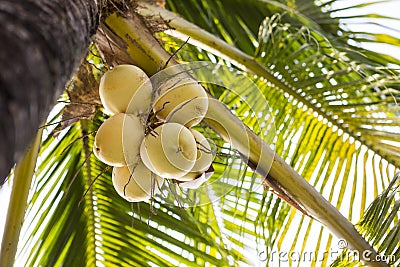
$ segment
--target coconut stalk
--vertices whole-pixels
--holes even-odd
[[[14,173],[12,190],[9,204],[0,253],[0,266],[8,267],[12,267],[14,264],[20,233],[24,218],[26,209],[27,200],[36,165],[43,129],[40,128],[33,142],[21,161],[16,167]]]
[[[377,254],[373,247],[362,237],[351,223],[328,201],[312,186],[278,155],[261,139],[254,133],[222,103],[210,96],[209,107],[205,122],[226,141],[231,143],[249,165],[259,174],[264,177],[268,184],[302,208],[304,212],[316,219],[328,228],[334,235],[347,241],[350,249],[357,250],[361,253],[367,250],[371,252],[370,257],[374,258]],[[152,75],[163,68],[177,65],[173,58],[165,51],[155,38],[151,30],[144,23],[143,18],[133,13],[121,16],[115,12],[106,16],[100,27],[100,31],[95,38],[96,43],[101,50],[119,56],[122,61],[135,64],[146,71],[148,75]],[[143,15],[153,18],[160,15],[165,19],[173,19],[177,23],[183,23],[181,18],[172,15],[167,11],[150,5],[137,10]],[[235,62],[247,62],[254,65],[254,61],[246,55],[236,54]],[[222,46],[213,46],[223,53],[228,53],[231,48],[227,43]],[[368,266],[389,266],[383,262],[368,262]],[[221,40],[211,35],[207,38],[214,38],[216,44],[221,44]],[[108,63],[113,64],[119,63],[111,58]],[[281,84],[279,80],[273,78],[270,82],[275,82]],[[177,73],[183,71],[178,68],[174,68]],[[196,28],[191,32],[195,35]]]

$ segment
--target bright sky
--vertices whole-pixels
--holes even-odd
[[[400,16],[400,0],[392,0],[392,1],[375,5],[372,7],[364,9],[366,13],[371,12],[399,18]],[[0,191],[0,242],[2,239],[4,226],[11,188],[10,183],[6,183]],[[353,24],[347,26],[351,29],[361,31],[371,31],[379,33],[383,33],[383,32],[391,34],[400,38],[400,30],[397,31],[375,26],[371,24]],[[400,59],[400,47],[396,47],[384,45],[366,44],[365,47],[373,50],[380,51],[384,51],[388,54]],[[336,3],[341,6],[345,6],[349,4],[353,5],[356,3],[361,3],[366,1],[364,0],[357,0],[349,1],[343,0]],[[400,29],[400,22],[393,23],[390,19],[385,22],[387,26],[393,29]]]
[[[400,22],[392,20],[384,20],[380,19],[379,22],[384,24],[386,28],[382,27],[372,24],[365,24],[366,20],[359,20],[357,24],[355,20],[346,25],[348,28],[354,31],[366,32],[383,33],[390,34],[400,39]],[[373,5],[363,8],[365,14],[370,13],[374,13],[390,17],[400,18],[400,0],[391,0],[393,1]],[[400,47],[396,47],[384,44],[367,43],[363,45],[364,47],[374,51],[383,52],[392,56],[400,59]],[[365,0],[354,0],[350,1],[343,0],[335,2],[339,6],[357,5],[355,4],[366,2]],[[352,15],[360,15],[359,11],[357,12],[345,11],[341,13],[341,16]],[[369,19],[368,22],[375,22]],[[345,23],[350,21],[344,21]]]

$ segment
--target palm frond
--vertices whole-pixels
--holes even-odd
[[[260,37],[257,43],[256,57],[259,62],[268,68],[273,76],[280,80],[291,89],[272,86],[261,79],[257,83],[267,98],[274,114],[278,138],[276,151],[317,188],[352,221],[357,221],[370,201],[389,184],[389,180],[399,165],[396,144],[391,142],[398,140],[396,130],[398,126],[397,117],[398,108],[397,101],[398,79],[395,71],[376,64],[370,65],[367,57],[350,48],[345,48],[352,53],[345,53],[343,48],[338,49],[322,35],[306,27],[298,28],[280,21],[285,19],[278,15],[266,19],[260,30]],[[292,213],[286,221],[278,243],[280,248],[289,247],[303,251],[325,251],[336,244],[320,226],[304,218],[300,219]],[[194,47],[188,46],[182,51],[181,58],[189,61],[191,56],[201,59],[212,58],[217,61],[215,57]],[[310,233],[319,232],[318,243],[310,241]],[[353,58],[353,54],[357,54],[357,60]],[[196,40],[195,32],[191,37]],[[370,189],[367,184],[374,185]],[[293,239],[293,231],[297,233]],[[347,132],[346,128],[354,129]],[[217,51],[223,54],[223,50]]]
[[[31,223],[25,226],[26,235],[22,239],[29,240],[20,250],[19,262],[25,266],[57,265],[80,266],[99,264],[118,266],[168,266],[172,263],[197,264],[202,265],[206,263],[216,266],[225,266],[233,264],[232,253],[228,251],[218,233],[218,224],[208,224],[215,219],[213,212],[209,212],[208,207],[189,210],[167,204],[161,196],[156,197],[153,203],[141,203],[139,207],[134,206],[134,215],[130,204],[118,196],[111,184],[111,171],[103,172],[106,166],[98,161],[91,155],[93,135],[82,138],[87,133],[96,130],[103,120],[100,111],[93,121],[83,120],[67,128],[56,138],[51,134],[44,140],[41,155],[46,156],[39,167],[27,219]],[[196,220],[194,216],[204,215],[208,214],[209,221]]]
[[[279,83],[274,85],[263,75],[254,76],[250,67],[245,72],[255,83],[269,103],[268,107],[261,105],[254,93],[231,83],[242,95],[238,97],[221,87],[209,86],[210,91],[268,143],[347,217],[354,222],[363,216],[375,218],[370,222],[382,222],[384,232],[365,232],[386,254],[397,253],[391,245],[398,227],[391,228],[396,206],[382,201],[364,213],[366,206],[390,185],[389,181],[399,166],[398,132],[400,125],[398,118],[399,83],[396,70],[386,67],[387,63],[399,64],[395,59],[368,51],[358,52],[346,42],[353,37],[358,42],[364,39],[385,40],[395,45],[399,41],[389,35],[382,36],[353,33],[337,36],[340,17],[331,18],[335,11],[331,6],[335,1],[313,3],[309,1],[269,1],[211,1],[168,1],[166,6],[253,57],[251,66],[260,66]],[[323,252],[335,245],[335,241],[320,224],[298,213],[262,186],[262,178],[254,174],[230,147],[207,128],[198,129],[214,139],[221,152],[214,165],[215,173],[209,184],[186,201],[199,197],[192,206],[183,208],[170,204],[176,199],[167,188],[164,196],[157,195],[152,203],[141,203],[132,213],[132,207],[117,195],[112,185],[109,171],[103,172],[105,166],[90,155],[94,136],[86,134],[95,131],[106,116],[99,110],[92,120],[82,120],[62,130],[57,137],[49,135],[42,145],[41,160],[30,201],[23,239],[17,264],[28,266],[94,266],[151,266],[188,265],[210,266],[254,265],[259,264],[261,254],[286,250]],[[220,63],[232,69],[238,69],[221,50],[216,56],[200,43],[198,47],[186,43],[176,56],[183,61],[206,60]],[[160,32],[159,37],[169,51],[176,51],[184,42]],[[377,206],[385,208],[387,216],[377,216]],[[359,229],[372,229],[365,219]],[[249,106],[263,113],[260,120]],[[59,121],[59,114],[51,120]],[[363,8],[358,5],[347,8]],[[226,60],[218,58],[222,54]]]
[[[361,232],[373,245],[377,247],[381,257],[379,260],[384,261],[394,266],[399,263],[400,259],[399,216],[400,207],[399,192],[399,185],[400,175],[398,172],[385,190],[370,204],[361,220],[357,225]],[[346,249],[342,253],[331,266],[356,266],[360,259],[364,256],[363,252],[356,253],[356,252]],[[360,257],[355,256],[360,255]]]
[[[280,76],[283,81],[291,85],[294,96],[299,95],[303,103],[314,110],[357,140],[366,145],[394,164],[399,165],[396,149],[390,149],[390,141],[396,141],[395,132],[399,124],[397,118],[399,79],[393,70],[391,75],[390,70],[383,67],[365,65],[349,59],[347,55],[334,49],[326,39],[306,28],[292,28],[288,25],[280,24],[273,18],[266,20],[260,30],[260,44],[256,55],[257,59],[272,70],[275,76]],[[386,151],[380,148],[382,143],[386,143],[388,146]]]
[[[327,38],[338,48],[340,47],[344,49],[353,48],[348,52],[361,51],[368,57],[363,59],[381,65],[394,64],[399,65],[400,61],[390,55],[360,48],[360,43],[371,42],[382,43],[395,47],[399,44],[398,30],[394,28],[388,29],[384,22],[388,20],[396,21],[398,19],[363,11],[367,8],[372,9],[387,1],[367,1],[361,4],[336,0],[330,1],[309,1],[305,0],[299,1],[281,0],[277,1],[269,0],[257,0],[245,1],[239,0],[229,1],[225,0],[211,1],[203,1],[167,1],[167,8],[175,12],[209,32],[219,36],[230,44],[235,46],[247,54],[252,55],[254,50],[253,46],[257,41],[258,27],[266,17],[271,17],[277,13],[283,14],[283,21],[297,27],[304,26],[318,32]],[[377,28],[376,32],[369,31],[363,32],[354,30],[355,27],[349,27],[353,22],[365,25],[373,25]],[[355,60],[358,56],[358,52],[351,55]],[[353,16],[346,15],[351,13]]]

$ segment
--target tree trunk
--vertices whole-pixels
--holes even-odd
[[[1,27],[0,56],[0,171],[0,186],[4,183],[9,172],[14,163],[20,160],[27,147],[33,139],[41,123],[43,123],[50,110],[60,95],[69,79],[87,50],[90,37],[96,31],[98,19],[98,1],[86,0],[0,0],[0,23]]]

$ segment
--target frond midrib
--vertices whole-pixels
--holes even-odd
[[[95,261],[97,252],[96,251],[97,244],[96,243],[96,235],[95,231],[96,227],[95,222],[95,204],[93,203],[94,195],[92,184],[94,182],[93,180],[91,166],[92,160],[89,158],[86,162],[84,167],[85,175],[84,174],[87,190],[87,195],[81,197],[84,197],[84,205],[88,205],[89,212],[87,212],[88,222],[88,240],[91,244],[90,246],[92,251],[88,256],[92,255],[93,257],[91,260]],[[92,155],[89,144],[89,138],[86,134],[89,132],[87,120],[83,119],[84,120],[80,120],[80,125],[81,135],[83,136],[82,140],[83,152],[83,157],[86,159]]]
[[[356,134],[355,130],[345,126],[346,122],[341,123],[339,122],[340,118],[336,119],[325,111],[311,103],[311,101],[302,96],[290,85],[286,82],[281,80],[276,77],[265,67],[258,62],[252,57],[235,47],[228,44],[221,39],[176,15],[171,12],[163,10],[159,13],[164,17],[170,19],[170,25],[180,32],[185,35],[181,39],[185,42],[188,35],[189,36],[196,41],[201,43],[206,50],[228,60],[240,68],[244,67],[251,71],[258,76],[266,79],[282,91],[291,95],[296,99],[304,104],[307,108],[321,116],[329,122],[340,129],[345,133],[352,137],[370,150],[379,155],[393,165],[397,166],[397,162],[375,147],[365,138]],[[159,9],[148,5],[144,5],[145,8],[151,8],[152,16],[159,15],[154,11]],[[150,14],[144,9],[139,9],[139,13],[147,17]],[[190,38],[188,43],[191,43]]]

